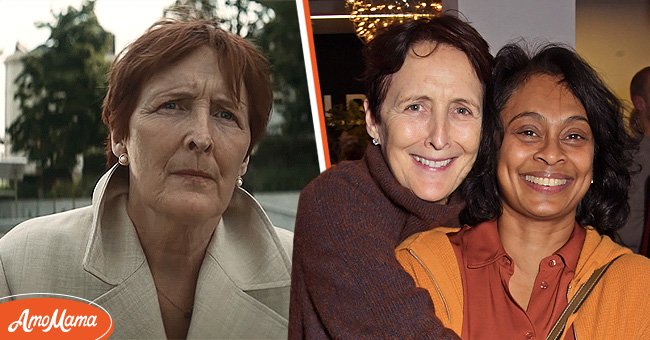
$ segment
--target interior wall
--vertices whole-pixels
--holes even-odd
[[[505,43],[516,42],[523,38],[528,44],[533,45],[540,43],[551,42],[563,43],[575,47],[575,0],[548,1],[530,0],[493,0],[487,1],[465,0],[444,1],[443,5],[447,5],[446,9],[458,9],[460,18],[466,18],[488,42],[490,46],[491,53],[495,54]]]
[[[643,67],[650,66],[650,0],[578,0],[576,15],[576,49],[600,74],[616,95],[630,105],[629,83],[634,74]]]

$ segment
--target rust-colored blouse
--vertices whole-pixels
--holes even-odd
[[[567,294],[569,283],[573,278],[586,233],[577,223],[567,243],[553,254],[540,261],[539,270],[527,309],[523,310],[509,294],[509,281],[513,274],[515,267],[512,259],[505,251],[498,235],[496,221],[489,221],[474,227],[464,227],[461,231],[448,235],[458,260],[463,283],[464,297],[464,312],[462,339],[544,339],[549,332],[567,304]],[[573,332],[571,328],[564,339],[573,339]]]

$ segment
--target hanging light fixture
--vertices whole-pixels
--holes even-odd
[[[416,20],[422,18],[434,17],[440,14],[442,10],[442,0],[346,0],[346,6],[350,12],[350,19],[354,24],[357,36],[367,43],[374,38],[377,31],[390,25],[397,22],[401,23],[407,20]]]

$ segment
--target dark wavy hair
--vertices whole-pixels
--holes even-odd
[[[489,51],[489,45],[483,38],[470,24],[450,15],[443,15],[436,17],[409,21],[399,24],[390,26],[379,33],[364,49],[365,69],[363,77],[366,88],[366,95],[373,118],[377,123],[381,123],[380,113],[382,105],[391,82],[392,75],[400,70],[409,52],[414,45],[421,42],[431,42],[449,45],[463,52],[467,57],[483,87],[483,111],[479,152],[474,166],[468,176],[480,176],[493,160],[491,156],[494,152],[493,130],[497,127],[499,118],[491,108],[492,101],[489,97],[492,80],[492,67],[494,59]],[[427,57],[428,54],[420,57]]]
[[[627,196],[630,183],[628,168],[632,161],[632,154],[637,146],[627,133],[624,126],[622,103],[608,88],[599,77],[596,71],[571,49],[562,45],[551,44],[542,46],[533,54],[517,44],[510,44],[503,47],[495,58],[495,66],[493,72],[493,89],[494,108],[498,113],[502,110],[514,92],[519,88],[532,76],[542,74],[559,77],[563,83],[581,103],[586,111],[590,127],[594,136],[595,146],[593,164],[593,183],[577,207],[576,218],[581,226],[591,225],[601,234],[615,237],[615,231],[625,224],[629,211]],[[496,164],[494,164],[483,178],[468,178],[462,189],[467,204],[460,217],[463,223],[474,225],[484,221],[496,219],[502,212],[501,202],[496,173]],[[503,137],[503,127],[500,123],[495,140],[501,141]],[[496,153],[491,156],[496,159]]]

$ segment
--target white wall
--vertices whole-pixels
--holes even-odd
[[[629,84],[634,74],[643,67],[650,66],[650,0],[578,0],[576,19],[576,48],[579,54],[584,58],[595,68],[618,97],[624,100],[629,104]]]
[[[531,42],[562,42],[575,47],[576,51],[592,65],[618,97],[629,105],[629,83],[633,75],[642,68],[650,65],[650,0],[492,0],[488,1],[470,0],[443,0],[444,10],[459,11],[459,17],[466,17],[490,44],[493,55],[506,42],[522,37]]]
[[[458,10],[461,18],[465,17],[490,44],[492,54],[496,53],[504,44],[524,38],[528,43],[560,42],[575,47],[575,0],[492,0],[488,1],[480,0],[445,0],[442,7],[446,10]]]

